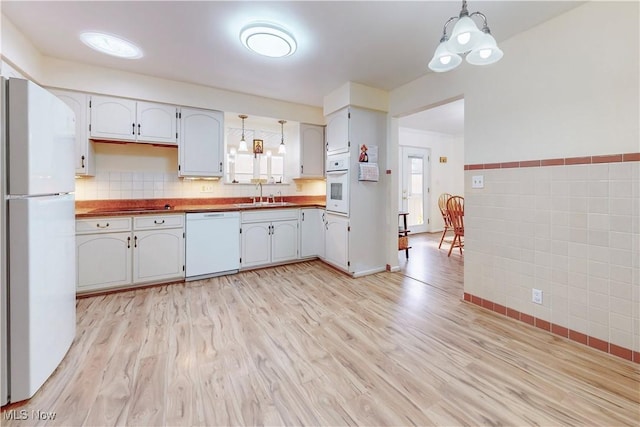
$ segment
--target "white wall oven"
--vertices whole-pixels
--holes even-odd
[[[326,211],[332,213],[349,216],[349,187],[350,183],[349,166],[349,154],[339,154],[328,156],[327,159],[326,184],[327,184],[326,195]]]

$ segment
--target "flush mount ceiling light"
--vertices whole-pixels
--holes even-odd
[[[96,32],[83,32],[80,36],[81,41],[93,49],[106,54],[122,58],[131,59],[136,59],[143,56],[142,50],[135,45],[121,38],[109,34]]]
[[[290,56],[296,51],[297,45],[293,36],[285,29],[277,25],[270,23],[259,22],[250,24],[244,27],[240,34],[241,41],[246,48],[254,52],[264,56],[276,58]]]
[[[456,68],[462,61],[461,55],[466,54],[466,62],[475,65],[488,65],[499,61],[504,54],[498,47],[496,41],[491,34],[487,22],[486,16],[480,12],[469,13],[467,9],[467,1],[463,0],[459,16],[449,18],[444,25],[443,32],[440,42],[428,66],[434,72],[445,72]],[[475,15],[483,19],[483,26],[481,31],[472,19]],[[456,20],[450,38],[447,34],[448,25]]]

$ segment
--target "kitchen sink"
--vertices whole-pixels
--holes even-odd
[[[247,208],[252,207],[258,208],[259,207],[269,207],[288,206],[295,205],[293,204],[295,203],[282,201],[283,202],[256,202],[240,203],[236,203],[235,206],[239,207],[243,207]]]

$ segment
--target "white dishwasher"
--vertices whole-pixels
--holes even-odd
[[[240,212],[209,212],[207,213],[186,213],[186,264],[185,276],[187,281],[233,273],[239,271],[240,257]]]

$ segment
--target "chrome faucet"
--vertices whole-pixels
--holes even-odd
[[[283,203],[283,199],[282,192],[280,191],[278,191],[278,194],[280,198],[280,203]],[[275,202],[275,197],[274,199],[274,204]]]
[[[255,188],[257,191],[259,187],[259,198],[258,203],[262,203],[263,195],[262,189],[263,190],[261,181],[260,183],[259,181]],[[256,198],[254,195],[254,203],[256,203]]]

